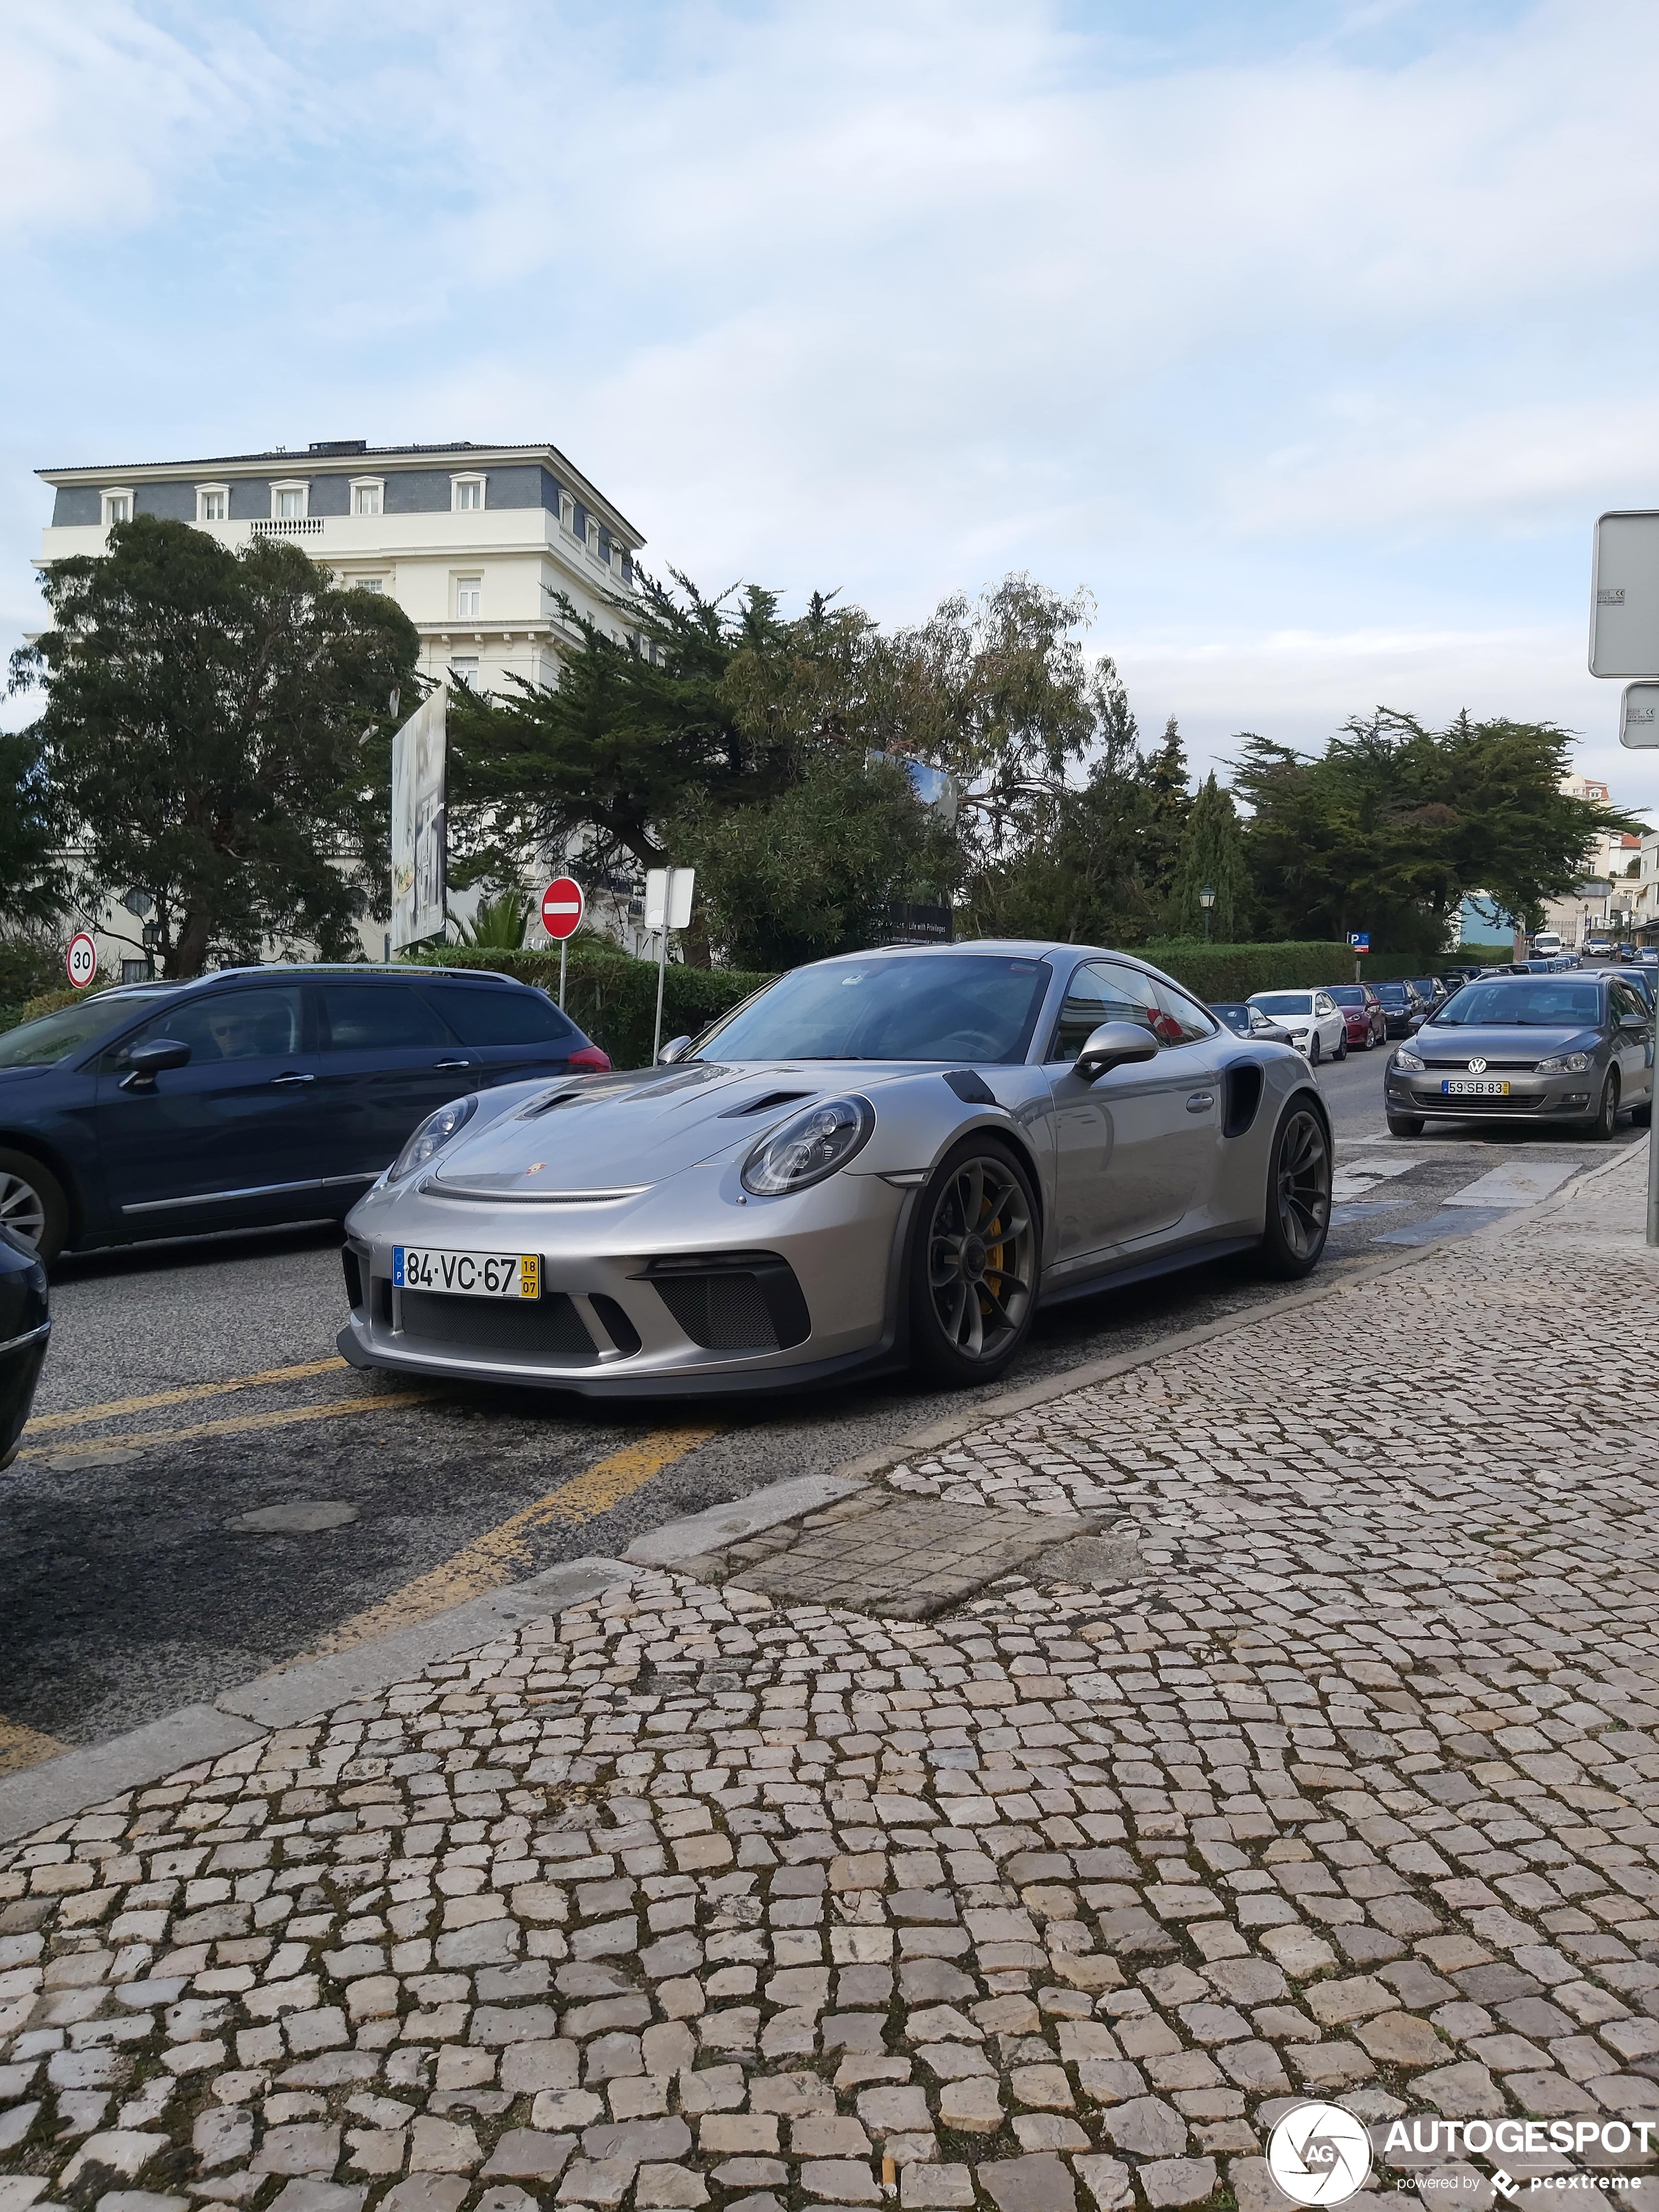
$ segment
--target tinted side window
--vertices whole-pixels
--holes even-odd
[[[1159,1018],[1155,1025],[1161,1042],[1170,1044],[1200,1041],[1215,1034],[1215,1024],[1201,1008],[1183,993],[1167,982],[1158,981],[1153,984]]]
[[[189,1044],[194,1066],[264,1057],[297,1055],[304,1049],[301,992],[295,986],[229,989],[194,999],[155,1017],[110,1057],[109,1065],[123,1064],[135,1044],[162,1037]]]
[[[534,990],[440,983],[422,986],[422,995],[432,1000],[462,1043],[473,1046],[507,1046],[556,1042],[573,1036],[574,1027],[554,1004]]]
[[[454,1041],[437,1013],[413,988],[393,983],[323,985],[320,994],[324,1021],[322,1046],[325,1050],[404,1049],[447,1046]]]
[[[1070,981],[1048,1057],[1051,1060],[1073,1061],[1095,1029],[1109,1021],[1133,1021],[1158,1033],[1154,1019],[1160,1010],[1151,978],[1112,961],[1083,963]]]

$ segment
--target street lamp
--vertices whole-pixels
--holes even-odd
[[[1200,905],[1203,910],[1205,942],[1208,944],[1211,939],[1211,911],[1215,902],[1216,895],[1212,887],[1206,886],[1200,890],[1199,896]]]

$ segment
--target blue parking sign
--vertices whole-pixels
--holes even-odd
[[[1350,947],[1357,951],[1366,952],[1370,948],[1370,937],[1368,933],[1352,933],[1348,935],[1347,941]]]

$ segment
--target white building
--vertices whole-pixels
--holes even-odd
[[[437,683],[462,676],[476,689],[506,692],[509,673],[541,686],[556,681],[558,641],[576,635],[557,605],[561,594],[583,616],[620,637],[627,617],[610,603],[634,590],[634,558],[645,541],[629,522],[552,446],[436,445],[373,447],[362,440],[315,441],[305,449],[179,461],[39,470],[57,495],[37,565],[104,551],[110,526],[140,514],[190,523],[234,550],[261,534],[293,538],[343,582],[388,592],[420,631],[422,673]],[[143,972],[135,942],[142,924],[112,906],[97,930],[100,963]],[[365,951],[379,955],[382,931],[374,924],[364,930]]]
[[[620,635],[626,626],[606,600],[632,591],[634,556],[644,542],[636,530],[552,446],[447,445],[371,448],[365,441],[332,441],[246,456],[37,471],[56,491],[53,515],[44,533],[40,564],[102,550],[110,525],[139,514],[190,522],[234,549],[259,534],[292,538],[345,582],[388,592],[415,623],[422,637],[422,673],[442,682],[453,670],[482,689],[501,690],[508,672],[539,684],[555,681],[555,642],[563,630],[555,597],[562,592],[583,615]]]

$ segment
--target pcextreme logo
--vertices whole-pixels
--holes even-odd
[[[1358,2118],[1338,2105],[1311,2101],[1295,2107],[1275,2124],[1267,2147],[1267,2165],[1276,2184],[1295,2203],[1306,2206],[1339,2206],[1357,2194],[1369,2179],[1372,2166],[1372,2148],[1367,2127]]]

